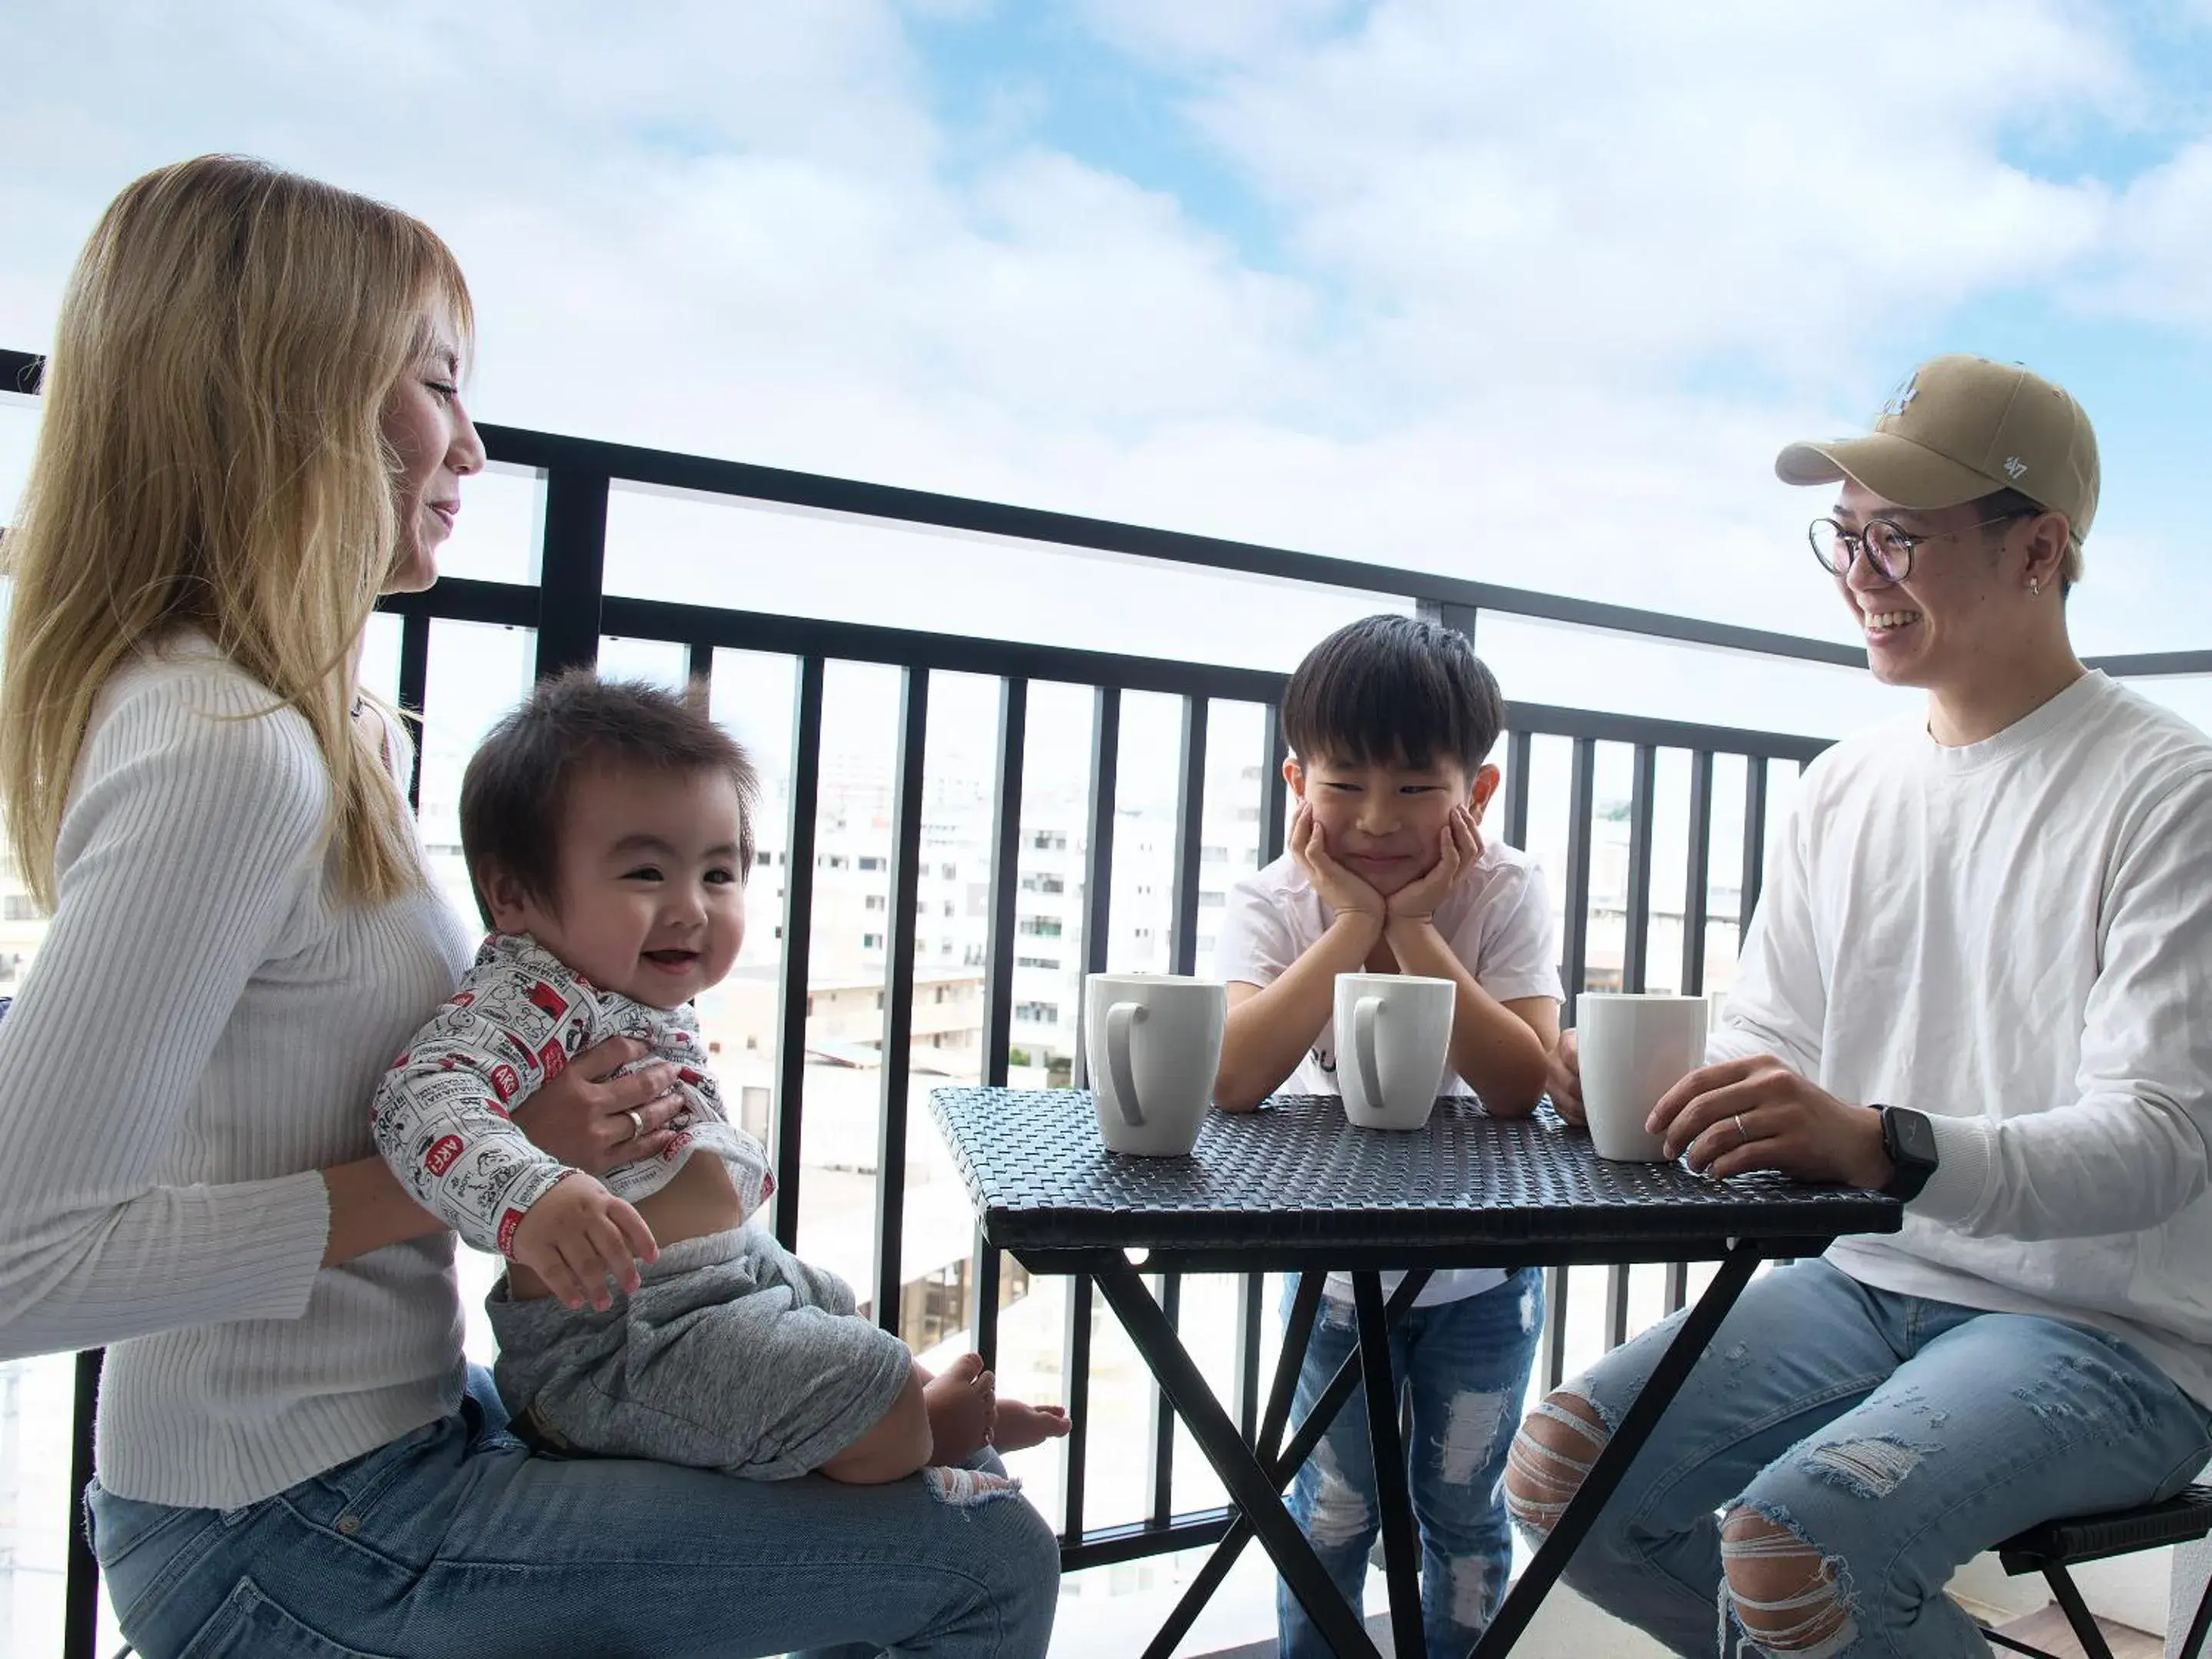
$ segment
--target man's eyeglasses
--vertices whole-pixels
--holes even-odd
[[[1808,527],[1808,539],[1816,559],[1832,576],[1845,577],[1862,552],[1887,580],[1898,583],[1910,577],[1915,550],[1923,543],[2040,514],[2043,509],[2016,509],[1971,525],[1937,532],[1915,533],[1888,520],[1869,520],[1862,530],[1854,532],[1832,518],[1815,519]]]

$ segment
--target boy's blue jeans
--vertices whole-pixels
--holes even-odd
[[[1731,1312],[1569,1565],[1565,1580],[1587,1598],[1684,1655],[1735,1650],[1746,1618],[1791,1640],[1744,1650],[1804,1659],[1981,1659],[1990,1650],[1969,1618],[1942,1592],[1958,1565],[2009,1535],[2045,1520],[2127,1507],[2172,1494],[2195,1476],[2212,1454],[2212,1417],[2127,1343],[2083,1325],[1975,1310],[1874,1290],[1817,1259],[1756,1279]],[[1722,1601],[1725,1560],[1742,1547],[1723,1543],[1719,1515],[1741,1504],[1817,1549],[1826,1581],[1771,1607],[1748,1608]],[[1614,1351],[1565,1391],[1594,1407],[1607,1429],[1619,1423],[1673,1335],[1679,1315]]]
[[[1424,1632],[1431,1659],[1462,1659],[1487,1624],[1504,1595],[1511,1564],[1511,1535],[1500,1486],[1543,1321],[1541,1273],[1531,1268],[1515,1271],[1499,1287],[1457,1301],[1411,1310],[1391,1336],[1392,1376],[1412,1397],[1412,1432],[1407,1444],[1409,1484],[1420,1538]],[[1353,1608],[1360,1612],[1370,1552],[1380,1525],[1364,1393],[1356,1389],[1296,1479],[1289,1507],[1328,1572]],[[1303,1421],[1345,1358],[1357,1352],[1357,1330],[1351,1304],[1323,1297],[1297,1386],[1294,1421]],[[1287,1587],[1278,1584],[1280,1652],[1289,1659],[1328,1656],[1331,1650]]]
[[[538,1659],[561,1654],[609,1659],[781,1654],[790,1649],[987,1659],[1042,1659],[1048,1643],[1058,1587],[1057,1547],[1048,1524],[1017,1494],[983,1496],[918,1477],[880,1486],[842,1486],[816,1475],[770,1484],[635,1460],[566,1460],[532,1454],[508,1432],[488,1373],[476,1370],[459,1412],[261,1502],[230,1512],[142,1503],[88,1490],[97,1550],[124,1632],[149,1659]]]

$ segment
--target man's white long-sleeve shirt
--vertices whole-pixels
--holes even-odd
[[[2185,721],[2094,672],[1993,738],[1959,748],[1937,745],[1917,716],[1846,740],[1810,769],[1773,859],[1711,1058],[1772,1053],[1846,1102],[1910,1106],[1932,1119],[1942,1163],[1895,1236],[1841,1239],[1827,1259],[1861,1281],[1894,1292],[2092,1324],[2131,1340],[2197,1401],[2212,1398],[2212,741]]]

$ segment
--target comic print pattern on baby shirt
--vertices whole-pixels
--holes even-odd
[[[509,1119],[511,1109],[561,1073],[575,1055],[612,1036],[644,1042],[652,1052],[623,1071],[658,1062],[672,1064],[691,1121],[659,1156],[617,1167],[599,1177],[612,1194],[634,1203],[662,1188],[696,1151],[718,1155],[730,1171],[744,1214],[749,1217],[775,1190],[768,1155],[757,1139],[729,1121],[689,1006],[664,1011],[599,989],[526,936],[495,934],[486,940],[463,982],[388,1072],[371,1110],[377,1147],[411,1196],[477,1248],[510,1255],[514,1231],[532,1205],[573,1170],[536,1146]]]

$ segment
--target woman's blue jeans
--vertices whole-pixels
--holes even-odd
[[[1522,1268],[1493,1289],[1461,1300],[1411,1310],[1391,1335],[1393,1379],[1411,1395],[1412,1431],[1406,1446],[1410,1491],[1419,1532],[1424,1632],[1429,1655],[1461,1659],[1486,1626],[1504,1595],[1511,1565],[1511,1534],[1500,1485],[1542,1324],[1543,1288],[1539,1271]],[[1364,1392],[1356,1389],[1297,1477],[1289,1507],[1329,1576],[1355,1610],[1360,1610],[1371,1548],[1380,1524]],[[1301,1370],[1294,1419],[1303,1422],[1346,1357],[1357,1352],[1357,1331],[1351,1304],[1324,1297]],[[1279,1650],[1285,1659],[1326,1656],[1332,1650],[1286,1586],[1278,1586]]]
[[[536,1659],[573,1653],[600,1659],[760,1656],[817,1649],[966,1659],[1040,1659],[1049,1642],[1059,1579],[1056,1540],[1036,1510],[1012,1490],[955,1493],[926,1475],[875,1487],[841,1485],[817,1476],[766,1484],[641,1461],[554,1458],[532,1453],[509,1433],[487,1373],[474,1371],[461,1411],[271,1498],[230,1512],[133,1502],[93,1486],[86,1495],[96,1546],[124,1632],[149,1659],[341,1659],[364,1655],[400,1659]]]
[[[1717,1643],[1802,1659],[1982,1659],[1990,1650],[1971,1620],[1942,1591],[1960,1564],[2014,1533],[2048,1519],[2128,1507],[2169,1495],[2191,1480],[2212,1454],[2212,1417],[2126,1342],[2089,1327],[1899,1296],[1863,1285],[1821,1260],[1774,1270],[1753,1282],[1728,1317],[1569,1565],[1565,1579],[1583,1595],[1681,1654],[1713,1654]],[[1724,1562],[1743,1547],[1723,1541],[1720,1514],[1741,1505],[1816,1550],[1825,1570],[1806,1595],[1757,1613],[1723,1596]],[[1565,1391],[1594,1407],[1608,1433],[1619,1423],[1673,1335],[1679,1315],[1614,1351]],[[1742,1626],[1748,1613],[1770,1633],[1794,1627],[1802,1640],[1751,1644]]]

